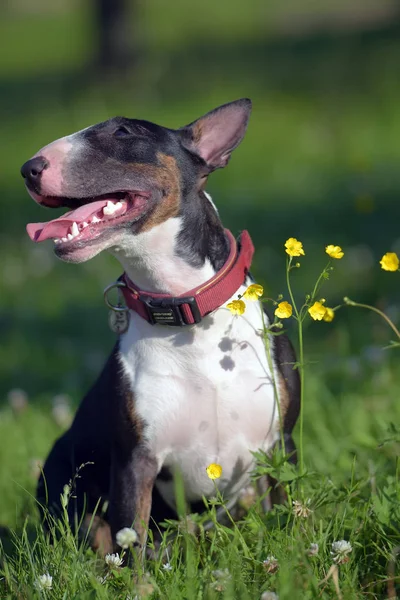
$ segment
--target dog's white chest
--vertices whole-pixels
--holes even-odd
[[[234,318],[225,307],[205,319],[200,325],[183,330],[157,326],[157,336],[151,325],[134,315],[128,333],[120,340],[121,361],[130,380],[135,401],[135,412],[144,423],[144,434],[147,444],[161,466],[178,467],[183,475],[187,499],[194,500],[213,493],[215,484],[207,478],[206,467],[211,463],[220,463],[224,473],[218,483],[219,489],[235,495],[245,483],[252,465],[251,451],[270,448],[278,436],[278,411],[275,405],[272,379],[261,334],[262,323],[259,303],[248,303],[245,315]],[[166,496],[171,495],[166,485],[160,482],[160,491]]]

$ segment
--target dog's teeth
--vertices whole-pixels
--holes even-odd
[[[74,237],[72,234],[68,233],[67,236],[67,240],[69,241],[73,239]]]
[[[61,241],[60,238],[55,238],[54,241],[55,244],[57,244]]]
[[[96,223],[100,222],[100,219],[95,216],[93,216],[92,223]]]
[[[71,233],[73,237],[77,237],[75,236],[79,235],[79,230],[76,222],[73,222],[71,229]]]
[[[67,240],[68,242],[67,237],[62,237],[61,240],[63,242],[67,242]]]
[[[82,229],[86,228],[88,225],[88,223],[87,222],[83,222],[82,225]]]
[[[123,205],[122,202],[118,201],[115,205],[115,210],[119,210],[121,209]]]
[[[106,206],[103,209],[103,214],[108,216],[114,214],[114,213],[117,209],[115,204],[114,204],[110,201],[108,201]]]

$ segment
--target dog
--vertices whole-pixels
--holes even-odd
[[[226,166],[233,151],[244,138],[251,110],[251,100],[243,99],[220,106],[188,125],[174,131],[147,121],[116,117],[50,143],[24,164],[21,170],[27,190],[38,204],[51,208],[66,207],[70,212],[47,223],[27,224],[28,234],[35,243],[53,238],[55,254],[64,261],[78,263],[89,260],[105,249],[114,254],[125,271],[116,284],[125,302],[113,308],[123,316],[119,338],[97,382],[85,396],[69,430],[57,440],[46,461],[37,491],[38,502],[53,515],[60,515],[64,485],[73,480],[73,491],[67,508],[71,524],[90,522],[93,528],[92,546],[110,553],[116,546],[116,533],[124,527],[134,527],[144,549],[149,526],[175,516],[174,473],[180,471],[187,503],[192,511],[205,506],[201,498],[215,495],[215,483],[226,501],[232,505],[249,482],[254,460],[252,452],[261,449],[268,453],[280,439],[279,403],[286,450],[295,462],[296,451],[291,434],[299,413],[300,385],[294,351],[286,335],[269,336],[272,357],[268,361],[263,333],[272,321],[260,303],[243,300],[244,291],[254,282],[249,272],[253,248],[248,232],[243,232],[238,241],[223,226],[216,207],[204,189],[210,172]],[[247,309],[243,315],[233,315],[226,305],[241,297]],[[205,470],[213,462],[222,466],[222,476],[213,482]],[[271,482],[265,482],[264,492],[271,491]],[[99,517],[99,505],[107,507]]]

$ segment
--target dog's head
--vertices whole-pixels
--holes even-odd
[[[75,262],[88,260],[104,249],[114,247],[123,233],[138,234],[182,213],[185,201],[193,191],[201,189],[209,173],[226,165],[233,150],[243,138],[251,109],[251,100],[243,99],[220,107],[189,125],[177,130],[168,129],[146,121],[116,117],[55,141],[41,149],[35,156],[24,164],[21,170],[28,191],[36,202],[50,208],[65,207],[70,210],[62,216],[46,223],[28,224],[27,231],[32,240],[38,242],[48,239],[55,240],[55,253],[64,260]]]

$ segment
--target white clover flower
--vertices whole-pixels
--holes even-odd
[[[168,562],[164,564],[163,563],[162,568],[166,571],[172,571],[173,568],[172,567],[170,563]]]
[[[53,579],[52,576],[47,573],[40,575],[35,582],[35,586],[36,586],[38,590],[42,591],[51,590],[52,588],[52,583]]]
[[[54,420],[59,427],[63,428],[67,428],[71,425],[73,418],[73,414],[69,405],[62,403],[55,403],[52,409],[52,415]]]
[[[262,562],[263,566],[266,571],[266,572],[271,574],[276,573],[279,568],[279,564],[277,559],[274,556],[270,555]]]
[[[296,517],[307,518],[308,518],[313,511],[309,508],[308,504],[310,503],[310,500],[307,500],[305,504],[303,504],[299,501],[295,500],[294,502],[293,500],[293,513],[294,513]]]
[[[27,394],[24,390],[17,388],[10,390],[7,396],[7,399],[10,406],[15,413],[21,413],[27,408],[28,404],[28,398]]]
[[[116,553],[114,554],[106,554],[105,559],[104,559],[106,564],[111,568],[119,568],[123,563],[123,559],[119,556],[120,555]]]
[[[318,555],[319,550],[319,546],[318,543],[312,543],[311,545],[310,543],[310,548],[308,549],[307,554],[310,556],[314,556]]]
[[[332,550],[330,553],[332,557],[334,563],[341,564],[348,561],[349,559],[347,555],[352,551],[352,547],[349,541],[344,540],[340,540],[332,543]]]
[[[277,594],[273,592],[269,591],[265,591],[261,596],[261,599],[259,600],[279,600],[279,598]]]
[[[224,569],[220,569],[212,571],[212,574],[215,578],[220,579],[230,579],[231,577],[229,570],[226,568]]]
[[[217,579],[211,584],[211,588],[216,591],[221,592],[225,591],[227,585],[231,579],[231,575],[228,569],[226,568],[222,570],[220,569],[212,571],[212,575]]]
[[[126,527],[117,532],[116,537],[116,541],[118,545],[124,549],[126,549],[136,543],[138,539],[138,536],[135,530],[131,528]]]

